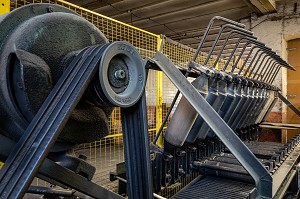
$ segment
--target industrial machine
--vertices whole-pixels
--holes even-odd
[[[96,169],[87,163],[80,157],[76,157],[68,151],[78,144],[98,140],[108,134],[108,119],[114,106],[121,107],[124,121],[131,121],[138,117],[145,117],[139,109],[145,109],[144,89],[146,80],[146,75],[141,58],[138,52],[131,44],[124,42],[109,43],[103,34],[92,24],[65,7],[48,4],[35,4],[19,8],[0,17],[0,46],[1,84],[0,123],[1,129],[0,140],[0,161],[6,162],[1,170],[0,185],[0,198],[19,198],[25,194],[36,174],[41,178],[49,182],[65,187],[70,187],[93,197],[108,198],[118,195],[95,184],[91,181]],[[128,139],[137,139],[148,136],[142,121],[139,127],[131,126],[131,122],[124,122],[123,129],[128,129]],[[44,190],[33,188],[33,192],[43,192]],[[135,150],[129,148],[129,153],[132,157]],[[147,160],[147,154],[141,154],[142,158]],[[135,164],[129,162],[131,168]],[[139,132],[137,136],[132,134]],[[146,139],[144,144],[148,145]]]
[[[188,69],[182,74],[170,60],[158,51],[153,59],[149,59],[146,66],[163,71],[176,87],[178,91],[163,122],[164,126],[180,93],[182,97],[177,106],[164,134],[164,145],[163,149],[155,145],[162,130],[161,128],[151,148],[152,158],[152,169],[154,181],[154,191],[158,191],[173,184],[179,183],[195,172],[200,175],[171,198],[280,198],[287,197],[287,190],[293,193],[295,198],[298,197],[298,175],[297,171],[300,153],[299,139],[298,135],[285,144],[268,142],[259,142],[258,137],[261,130],[259,126],[270,112],[279,98],[300,116],[300,112],[280,94],[280,90],[272,84],[281,66],[294,71],[295,69],[263,43],[259,42],[252,32],[244,29],[244,25],[221,17],[214,17],[210,22],[202,38],[193,58],[188,65]],[[224,23],[218,29],[218,33],[214,34],[214,39],[204,62],[200,63],[197,59],[213,26],[216,21]],[[224,66],[217,69],[217,62],[222,57],[226,59]],[[190,76],[196,77],[191,83],[185,78]],[[213,64],[208,65],[212,56],[216,56]]]
[[[138,52],[131,44],[124,42],[109,43],[105,37],[96,27],[73,12],[63,7],[49,4],[36,4],[22,7],[0,17],[0,128],[0,160],[6,163],[0,171],[0,198],[21,198],[26,192],[69,197],[124,198],[90,181],[96,169],[69,151],[77,144],[94,141],[103,137],[108,133],[108,119],[113,107],[121,107],[126,173],[111,173],[111,180],[119,180],[126,188],[122,190],[131,198],[163,198],[156,193],[169,186],[180,182],[194,173],[198,174],[197,178],[176,194],[172,198],[282,198],[288,190],[296,194],[298,190],[298,178],[297,167],[300,151],[300,137],[296,136],[286,144],[257,141],[260,131],[259,124],[263,122],[279,98],[285,102],[300,116],[299,111],[280,94],[280,90],[271,84],[282,66],[292,70],[295,69],[264,44],[258,41],[252,32],[245,30],[242,24],[220,17],[213,17],[187,69],[179,68],[165,55],[161,52],[143,62]],[[144,91],[148,70],[161,70],[178,89],[167,115],[153,143],[149,143],[147,123],[147,109]],[[222,22],[203,63],[197,59],[215,21]],[[35,176],[64,188],[73,188],[76,192],[57,190],[30,186]],[[164,147],[159,147],[156,143],[178,99],[180,93],[182,95],[164,134]],[[224,66],[217,69],[217,63],[222,57],[227,60]],[[209,62],[214,55],[215,62],[209,66]],[[187,80],[187,76],[194,79],[191,83]]]

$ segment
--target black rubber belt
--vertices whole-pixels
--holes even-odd
[[[108,44],[100,46],[96,46],[85,49],[77,56],[63,74],[29,126],[13,151],[9,156],[0,174],[0,198],[19,198],[23,196],[30,185],[36,173],[67,121],[82,96],[88,85],[98,69],[97,64],[101,58],[103,51]],[[105,194],[99,196],[99,198],[106,198]]]

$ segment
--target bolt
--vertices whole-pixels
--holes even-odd
[[[114,75],[116,79],[117,78],[119,80],[121,80],[125,78],[126,74],[124,70],[120,69],[121,70],[117,70]]]
[[[50,13],[54,12],[54,8],[51,6],[50,5],[47,9],[47,12]]]

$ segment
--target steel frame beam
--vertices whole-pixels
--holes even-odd
[[[39,169],[37,176],[38,177],[42,179],[51,183],[52,183],[69,187],[94,198],[103,199],[101,198],[114,199],[123,199],[123,197],[98,185],[88,180],[82,176],[77,174],[70,170],[59,165],[51,160],[46,158]]]
[[[286,98],[279,92],[278,93],[278,97],[292,110],[300,117],[300,111]]]

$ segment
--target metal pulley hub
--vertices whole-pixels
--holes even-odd
[[[129,107],[135,104],[139,100],[143,93],[146,81],[146,75],[145,70],[143,66],[142,60],[137,50],[130,44],[126,42],[114,42],[105,50],[103,54],[103,58],[100,62],[99,69],[99,75],[97,79],[97,83],[96,87],[98,96],[105,104],[114,106],[125,107]]]

